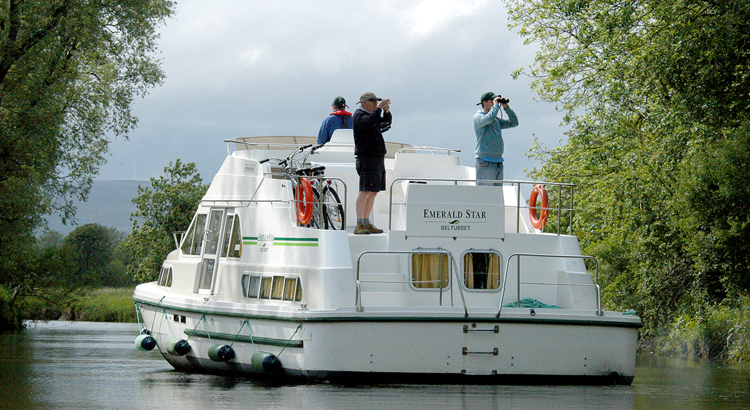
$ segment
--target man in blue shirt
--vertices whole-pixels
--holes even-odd
[[[503,180],[503,163],[504,143],[501,130],[518,126],[518,118],[508,104],[509,100],[490,92],[482,94],[479,105],[483,106],[473,116],[474,128],[477,139],[475,151],[476,163],[475,162],[476,176],[477,180]],[[498,117],[501,106],[508,115],[507,120]]]
[[[317,140],[317,145],[323,145],[329,141],[334,131],[342,128],[349,129],[353,129],[352,114],[344,110],[348,107],[344,98],[339,96],[334,99],[332,104],[332,108],[334,111],[327,117],[323,121],[320,128]]]

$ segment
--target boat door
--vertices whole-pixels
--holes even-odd
[[[221,236],[222,222],[224,213],[224,209],[211,209],[206,229],[204,232],[204,244],[201,264],[201,268],[198,293],[203,294],[211,294],[215,278],[215,273],[218,267],[219,245],[219,239]]]

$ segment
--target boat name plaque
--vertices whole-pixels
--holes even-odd
[[[488,187],[441,185],[410,184],[407,193],[407,211],[406,236],[470,237],[485,238],[503,238],[505,230],[504,224],[505,218],[505,211],[502,188],[496,187]]]

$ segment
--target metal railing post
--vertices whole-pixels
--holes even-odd
[[[603,317],[603,312],[601,306],[601,293],[598,281],[599,277],[598,272],[599,265],[595,257],[587,255],[564,255],[544,254],[522,253],[513,253],[508,256],[503,278],[503,284],[498,311],[495,317],[499,318],[502,310],[504,299],[505,291],[507,287],[507,278],[511,259],[515,257],[518,259],[517,264],[517,307],[520,307],[521,294],[520,289],[520,284],[554,285],[558,286],[562,285],[573,286],[594,286],[596,290],[596,314]],[[593,285],[589,284],[559,283],[541,283],[521,282],[520,277],[520,256],[538,257],[549,258],[593,260],[596,266],[595,271],[595,282]],[[584,268],[588,271],[584,261]]]
[[[457,264],[451,252],[443,248],[431,249],[423,249],[419,249],[410,251],[365,251],[359,254],[356,265],[355,282],[356,280],[355,297],[355,309],[359,312],[363,312],[361,293],[361,283],[408,283],[412,284],[419,281],[408,280],[406,281],[364,281],[360,279],[361,265],[362,256],[369,254],[393,255],[406,254],[410,255],[415,254],[440,254],[449,257],[449,278],[455,280],[456,286],[459,286],[459,293],[461,297],[464,310],[465,317],[468,317],[468,310],[464,294],[457,276]],[[444,281],[442,262],[441,264],[441,274],[439,294],[440,292],[439,301],[441,307],[442,305],[443,279]],[[451,287],[451,306],[453,306],[453,290]]]

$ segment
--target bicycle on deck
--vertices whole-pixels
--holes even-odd
[[[281,167],[285,177],[291,181],[294,200],[296,204],[299,225],[320,229],[345,230],[345,211],[338,194],[338,185],[335,179],[325,177],[325,166],[313,166],[307,163],[308,158],[321,146],[313,146],[312,144],[298,147],[285,158],[270,158],[260,161],[261,164],[273,159]]]

